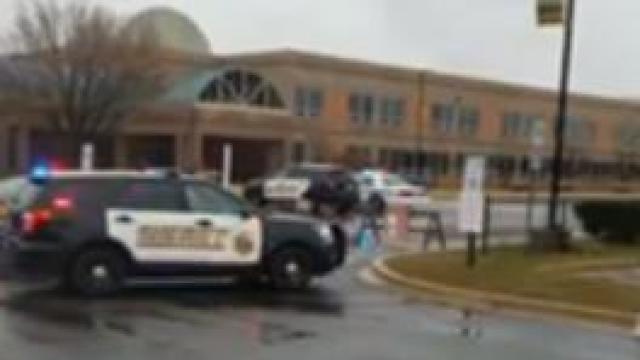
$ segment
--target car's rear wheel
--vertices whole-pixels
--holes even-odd
[[[275,288],[285,290],[303,290],[309,287],[311,281],[313,264],[311,255],[307,250],[294,247],[289,247],[278,251],[270,257],[269,264],[269,279],[271,283]]]
[[[113,294],[119,291],[123,288],[126,275],[126,260],[123,255],[117,251],[107,248],[96,248],[83,251],[76,256],[72,262],[68,272],[66,281],[72,290],[86,296],[104,296]]]

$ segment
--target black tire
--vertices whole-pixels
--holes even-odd
[[[294,247],[288,247],[278,251],[271,256],[268,263],[269,277],[269,281],[274,288],[282,290],[290,290],[299,291],[308,288],[310,284],[312,276],[313,262],[311,254],[305,249]]]
[[[95,248],[88,249],[76,255],[70,265],[66,280],[66,282],[72,290],[84,296],[99,297],[115,294],[123,288],[126,276],[126,272],[127,262],[124,256],[118,251],[107,248]]]

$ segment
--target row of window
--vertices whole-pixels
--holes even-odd
[[[444,135],[474,136],[477,132],[479,125],[479,111],[474,106],[464,106],[456,103],[450,104],[439,103],[432,106],[432,115],[433,127],[437,134]]]
[[[640,125],[630,122],[626,122],[628,123],[621,124],[618,128],[615,135],[615,140],[619,150],[626,152],[640,152]]]
[[[405,117],[405,102],[403,98],[389,97],[381,97],[377,98],[370,94],[364,93],[352,93],[349,98],[349,114],[351,122],[356,125],[366,126],[370,126],[378,124],[382,126],[395,127],[400,126]]]
[[[135,180],[125,181],[98,179],[92,179],[91,181],[75,180],[60,180],[51,185],[51,194],[64,194],[72,198],[79,207],[90,213],[98,211],[106,204],[110,207],[133,210],[178,211],[211,214],[238,214],[245,210],[243,204],[231,195],[212,186],[196,183],[181,184],[155,180]],[[96,195],[96,186],[103,190]]]
[[[299,117],[312,118],[321,117],[324,104],[324,95],[323,91],[317,88],[303,88],[301,87],[296,89],[294,97],[294,105],[295,115]]]
[[[350,152],[357,149],[366,161],[359,165],[378,165],[400,173],[419,175],[425,175],[431,177],[454,175],[458,176],[462,173],[467,155],[463,153],[453,154],[435,151],[430,152],[422,151],[418,152],[406,149],[379,148],[377,161],[373,159],[374,149],[361,146],[352,146]],[[630,174],[640,175],[640,167],[631,162],[626,163],[622,160],[604,162],[585,159],[565,159],[563,166],[565,178],[571,178],[585,176],[606,176],[615,174],[632,175]],[[493,155],[487,157],[487,167],[491,174],[503,178],[518,176],[526,176],[532,172],[531,159],[526,155]],[[548,174],[551,167],[551,159],[547,158],[543,162],[542,173]]]
[[[379,126],[386,127],[399,127],[407,116],[406,101],[399,97],[377,97],[368,93],[353,92],[349,97],[348,108],[351,123],[358,126],[367,127]],[[447,136],[475,137],[479,131],[481,120],[481,114],[478,108],[472,105],[463,104],[458,100],[448,103],[434,103],[431,108],[431,127],[436,134]],[[520,112],[513,111],[503,113],[500,136],[505,139],[523,142],[541,142],[552,129],[545,129],[545,122],[541,116]],[[324,93],[320,88],[302,87],[296,89],[294,101],[294,111],[296,116],[304,118],[314,118],[321,117],[325,103]],[[595,125],[591,120],[575,117],[568,117],[565,130],[567,144],[576,147],[588,145],[596,139],[596,130]],[[615,136],[620,149],[640,150],[640,126],[629,124],[620,127]]]
[[[521,139],[533,139],[537,127],[543,126],[542,119],[534,115],[530,115],[516,112],[509,112],[504,115],[502,126],[502,138]]]
[[[350,118],[353,124],[363,126],[369,126],[378,125],[390,127],[395,127],[400,126],[405,117],[405,100],[398,97],[376,97],[370,94],[364,93],[352,93],[349,98],[349,110]],[[294,112],[296,116],[304,118],[317,118],[322,116],[325,101],[323,92],[320,88],[304,87],[299,87],[295,90],[294,99]]]

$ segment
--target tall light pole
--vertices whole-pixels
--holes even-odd
[[[558,97],[557,112],[555,127],[554,152],[551,177],[551,185],[549,202],[548,221],[548,226],[549,230],[558,230],[557,216],[558,204],[563,168],[564,146],[569,84],[574,26],[575,4],[575,0],[565,0],[566,4],[566,8],[564,26],[564,39],[561,70],[560,88]]]
[[[425,75],[421,70],[418,74],[417,105],[416,118],[416,132],[415,165],[416,177],[421,175],[420,163],[420,159],[422,158],[425,124]]]

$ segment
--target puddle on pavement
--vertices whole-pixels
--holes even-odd
[[[207,287],[197,288],[169,287],[149,289],[137,289],[129,290],[122,299],[131,298],[142,300],[146,299],[164,302],[185,308],[200,310],[222,308],[262,308],[272,310],[294,311],[300,313],[333,316],[341,316],[344,312],[343,299],[336,293],[320,288],[313,288],[301,293],[294,293],[280,292],[264,288],[249,288],[237,286],[214,287],[216,288]]]
[[[174,307],[199,310],[238,309],[248,308],[252,309],[292,311],[297,313],[334,316],[341,316],[344,310],[341,296],[325,289],[316,288],[300,293],[286,293],[262,289],[250,289],[233,286],[231,287],[204,287],[200,288],[168,287],[147,289],[141,288],[128,290],[113,298],[101,300],[85,300],[50,290],[26,291],[11,295],[0,304],[9,311],[42,322],[74,330],[85,331],[93,331],[104,330],[128,336],[135,335],[135,329],[129,321],[135,316],[198,325],[206,324],[201,321],[176,311]],[[305,338],[313,336],[310,332],[293,330],[267,323],[261,332],[265,343]]]
[[[269,319],[266,319],[266,314],[258,310],[251,311],[242,319],[241,323],[245,334],[250,338],[262,345],[277,345],[277,344],[314,338],[318,336],[316,332],[292,327],[286,324]]]
[[[261,343],[265,345],[274,345],[278,343],[309,339],[317,336],[316,333],[309,331],[296,329],[292,329],[285,325],[271,322],[265,322],[260,324],[259,325],[259,338]]]
[[[135,335],[135,329],[124,319],[108,318],[92,307],[92,302],[65,297],[51,291],[35,291],[33,292],[26,292],[9,297],[2,305],[9,311],[43,323],[48,323],[55,326],[67,329],[81,331],[93,331],[104,330],[128,336]],[[21,333],[26,337],[35,341],[39,341],[36,335],[29,331]]]
[[[466,308],[460,310],[460,316],[458,324],[459,335],[464,338],[477,340],[483,337],[484,333],[484,326],[482,320],[481,314],[471,309]]]
[[[107,329],[113,332],[119,333],[128,336],[133,336],[137,334],[133,326],[128,323],[111,319],[103,321],[102,323],[98,322],[98,324]]]
[[[16,296],[9,299],[4,305],[9,311],[27,316],[42,321],[58,325],[81,330],[90,330],[95,327],[94,320],[90,314],[82,310],[82,306],[78,304],[61,301],[57,299],[51,298],[43,294],[29,294],[22,296]]]

